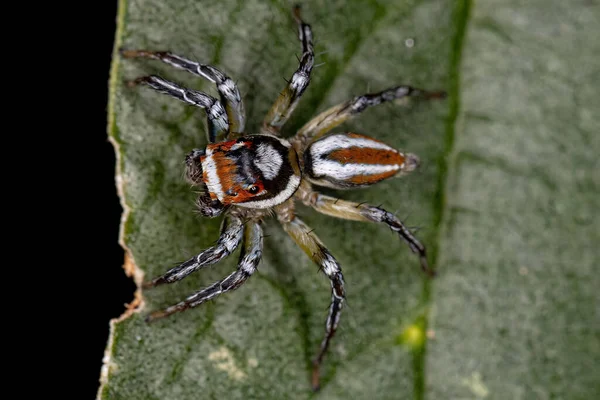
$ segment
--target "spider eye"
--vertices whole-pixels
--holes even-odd
[[[258,186],[251,186],[248,191],[252,194],[257,194],[259,191],[260,190]]]

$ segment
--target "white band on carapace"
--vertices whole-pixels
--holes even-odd
[[[206,183],[209,193],[214,193],[220,201],[223,201],[224,195],[221,184],[220,179],[217,172],[217,167],[215,162],[213,158],[213,153],[212,149],[207,148],[206,152],[205,157],[202,162],[202,169],[207,173],[207,179]]]
[[[242,203],[237,203],[236,205],[241,207],[250,208],[258,208],[260,209],[273,207],[277,205],[282,203],[293,195],[299,186],[301,180],[299,176],[291,175],[285,189],[272,198],[263,200],[246,202]]]

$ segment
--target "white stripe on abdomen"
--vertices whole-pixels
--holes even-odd
[[[330,177],[336,180],[344,181],[360,175],[371,175],[380,174],[393,171],[398,171],[401,167],[401,165],[358,164],[343,164],[337,161],[317,159],[313,158],[312,171],[313,175],[317,177],[324,176]]]
[[[394,150],[393,148],[381,142],[367,138],[359,137],[351,137],[341,134],[336,134],[331,136],[326,137],[315,142],[310,147],[312,156],[315,157],[319,155],[327,154],[335,150],[356,147],[369,148],[385,150]]]

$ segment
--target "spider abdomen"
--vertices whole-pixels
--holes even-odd
[[[405,154],[393,148],[382,142],[364,135],[353,133],[341,133],[327,136],[312,143],[304,153],[304,159],[305,171],[312,182],[319,185],[337,188],[351,188],[371,185],[401,172],[408,172],[414,170],[418,165],[418,157],[412,154]]]

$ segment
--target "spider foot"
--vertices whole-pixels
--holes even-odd
[[[153,81],[152,77],[150,76],[144,76],[131,80],[125,81],[126,86],[129,88],[134,88],[139,85],[142,84],[148,84],[150,85]]]
[[[188,308],[184,303],[180,303],[173,306],[171,306],[163,310],[153,312],[145,317],[145,323],[151,323],[155,321],[169,316],[175,313],[183,311]]]
[[[150,56],[150,52],[142,50],[130,50],[122,48],[119,48],[119,53],[122,57],[127,58],[145,57],[149,57]]]
[[[292,11],[293,16],[297,23],[302,23],[301,12],[301,8],[302,8],[300,4],[295,4]]]
[[[142,289],[149,289],[153,288],[162,284],[169,283],[164,277],[165,276],[160,276],[150,281],[146,281],[142,283]]]
[[[180,58],[174,55],[167,51],[159,51],[137,50],[132,50],[120,48],[118,53],[124,58],[147,58],[159,60],[174,58]]]
[[[312,365],[312,371],[311,382],[312,390],[317,393],[320,389],[320,362],[317,360],[313,360]]]
[[[425,92],[422,96],[426,99],[445,99],[447,96],[447,92],[443,91],[436,91],[434,92]]]
[[[434,278],[436,275],[437,274],[436,271],[429,267],[426,256],[422,255],[424,256],[420,256],[420,262],[421,268],[430,278]]]

